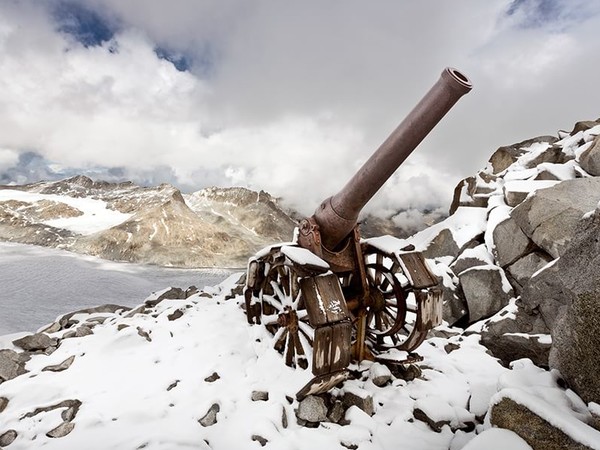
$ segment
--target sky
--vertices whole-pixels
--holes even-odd
[[[128,179],[143,184],[172,183],[187,193],[208,186],[241,186],[267,191],[308,215],[321,200],[337,192],[437,80],[445,66],[456,67],[473,81],[473,92],[462,98],[367,206],[368,211],[387,216],[410,217],[413,210],[447,210],[455,184],[483,167],[496,148],[540,135],[555,135],[559,129],[570,130],[576,121],[600,118],[598,75],[600,67],[600,0],[475,0],[373,1],[177,0],[0,0],[0,184],[33,182],[81,173],[111,181]]]

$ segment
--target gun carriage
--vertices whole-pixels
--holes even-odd
[[[301,220],[291,243],[279,244],[264,249],[249,261],[245,294],[246,315],[249,323],[262,325],[271,333],[274,348],[281,353],[288,366],[304,369],[311,368],[314,378],[297,394],[298,398],[328,390],[346,377],[351,360],[377,359],[382,353],[389,353],[395,349],[412,352],[423,342],[429,330],[441,323],[441,295],[437,279],[431,272],[423,255],[410,246],[389,249],[361,239],[357,223],[360,211],[432,129],[462,96],[470,91],[472,86],[468,78],[454,68],[446,68],[437,82],[409,114],[338,193],[323,201],[312,216]]]

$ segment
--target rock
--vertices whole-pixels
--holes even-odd
[[[558,145],[554,145],[549,147],[545,150],[541,152],[534,157],[528,160],[525,164],[525,168],[535,168],[542,164],[546,163],[557,164],[563,164],[572,159],[574,159],[574,156],[564,153],[562,147]]]
[[[17,432],[16,431],[11,429],[5,432],[1,435],[0,436],[0,446],[5,447],[6,447],[13,443],[14,441],[18,436]]]
[[[269,393],[265,391],[253,391],[251,396],[251,400],[254,401],[268,401],[269,399]]]
[[[252,441],[255,441],[258,442],[263,448],[269,441],[263,437],[259,435],[252,435],[251,438]]]
[[[56,347],[58,344],[58,340],[55,338],[50,338],[47,334],[43,333],[37,333],[12,341],[14,345],[27,351],[44,351],[51,347]]]
[[[188,297],[186,297],[186,292],[179,288],[175,287],[171,287],[156,298],[151,297],[145,301],[145,305],[149,307],[153,307],[157,305],[164,300],[184,299]]]
[[[63,437],[67,435],[74,429],[75,426],[76,425],[70,422],[63,422],[57,427],[46,433],[46,436],[50,438],[59,438]]]
[[[492,406],[490,412],[491,416],[490,420],[492,425],[513,431],[523,439],[531,446],[533,450],[561,450],[565,449],[574,450],[592,450],[592,448],[587,446],[576,440],[535,413],[525,406],[520,404],[509,398],[504,397],[499,403]],[[582,422],[579,422],[582,428],[586,425]],[[595,430],[590,427],[591,432]]]
[[[443,420],[435,421],[428,416],[425,412],[418,408],[415,408],[413,411],[414,418],[423,422],[427,423],[432,430],[438,433],[440,433],[445,425],[450,425],[451,420]]]
[[[576,122],[573,129],[569,134],[572,136],[576,134],[581,131],[585,131],[595,126],[600,124],[600,119],[599,119],[595,121],[582,121]]]
[[[68,403],[68,407],[61,414],[63,421],[68,422],[73,421],[76,416],[81,406],[81,401],[77,400],[73,400]]]
[[[0,413],[1,413],[5,410],[9,403],[9,402],[8,398],[4,397],[0,397]]]
[[[461,206],[482,207],[486,207],[488,203],[489,194],[492,190],[485,187],[481,188],[481,184],[477,182],[482,180],[480,177],[469,177],[460,181],[454,190],[453,199],[449,211],[450,216]]]
[[[152,342],[152,340],[148,332],[139,327],[140,326],[136,327],[138,335],[144,338],[149,342]]]
[[[84,325],[80,325],[75,331],[75,337],[79,337],[78,338],[93,334],[93,333],[92,329],[88,326]]]
[[[219,404],[215,403],[209,409],[205,415],[200,419],[199,418],[199,423],[204,427],[206,427],[214,425],[217,421],[217,414],[220,410],[220,408]]]
[[[595,138],[595,139],[591,147],[586,150],[580,155],[579,160],[580,166],[589,174],[595,176],[600,176],[600,135]]]
[[[494,255],[497,265],[504,268],[534,249],[535,245],[523,232],[514,219],[509,218],[499,223],[492,232],[494,248]]]
[[[193,285],[187,288],[185,292],[185,297],[186,299],[198,293],[199,291],[199,289],[195,286]]]
[[[371,380],[376,386],[381,387],[385,386],[391,381],[392,377],[392,373],[388,367],[378,362],[372,364],[369,370],[369,376]]]
[[[423,251],[423,255],[427,258],[431,259],[442,256],[447,256],[449,255],[455,257],[459,254],[460,250],[450,230],[444,227],[431,241],[427,249]]]
[[[61,363],[56,365],[51,365],[43,368],[42,371],[46,371],[59,372],[63,371],[69,368],[73,362],[75,358],[75,356],[73,355],[65,360]]]
[[[309,395],[300,402],[297,410],[296,411],[296,415],[298,419],[314,423],[322,422],[327,420],[327,408],[324,399],[318,396]]]
[[[346,410],[352,406],[356,406],[370,416],[374,415],[374,410],[373,397],[366,391],[358,390],[353,391],[348,391],[344,392],[341,400]]]
[[[600,199],[600,178],[582,178],[560,182],[552,187],[537,191],[534,195],[528,198],[511,212],[511,216],[527,236],[554,258],[560,257],[573,236],[576,224],[584,214],[595,209]]]
[[[494,356],[500,360],[505,367],[509,367],[510,363],[518,359],[529,358],[539,367],[548,367],[548,359],[551,344],[550,333],[540,315],[529,315],[520,307],[516,313],[507,313],[504,319],[498,320],[491,320],[486,323],[481,333],[481,344],[487,348]]]
[[[128,307],[112,304],[106,304],[96,307],[83,309],[69,313],[60,317],[58,321],[62,330],[69,327],[74,325],[77,321],[72,321],[72,318],[77,315],[87,315],[99,313],[115,313],[119,311],[129,311],[132,309]]]
[[[334,423],[338,423],[344,418],[345,410],[342,401],[336,400],[331,407],[328,412],[327,417],[328,421]]]
[[[287,412],[285,406],[282,405],[282,415],[281,419],[282,427],[285,429],[287,429],[288,425],[288,421]]]
[[[552,257],[543,251],[535,251],[519,259],[508,267],[506,269],[507,272],[516,283],[517,285],[517,293],[520,294],[523,287],[531,278],[531,276],[552,261]],[[513,288],[515,285],[513,282]]]
[[[207,382],[211,383],[216,381],[221,378],[217,372],[212,372],[214,373],[204,379],[205,382]]]
[[[498,148],[494,154],[490,157],[489,162],[491,164],[493,173],[498,174],[506,169],[518,159],[521,155],[525,153],[527,148],[536,143],[543,143],[545,142],[551,144],[555,143],[558,139],[553,136],[541,136],[535,138],[526,140],[509,146],[505,146]]]
[[[0,350],[0,381],[6,381],[14,378],[20,374],[20,366],[16,352],[9,350]]]
[[[552,180],[515,180],[513,181],[507,181],[503,188],[503,192],[506,204],[509,206],[514,207],[523,202],[532,192],[551,187],[557,184],[557,182]]]
[[[472,323],[490,316],[494,314],[507,305],[514,294],[513,290],[500,267],[490,265],[478,266],[462,272],[459,278],[468,307],[469,315],[469,322]]]
[[[182,317],[184,314],[182,310],[181,309],[177,309],[172,313],[167,316],[167,317],[169,321],[173,321],[178,319]]]

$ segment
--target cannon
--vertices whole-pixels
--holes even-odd
[[[291,243],[282,243],[265,248],[249,260],[244,294],[246,315],[249,323],[265,327],[271,336],[273,347],[281,353],[287,366],[312,370],[313,379],[296,394],[298,399],[328,390],[346,378],[351,360],[384,359],[396,351],[413,352],[425,339],[429,330],[441,323],[441,290],[423,255],[410,246],[391,248],[361,239],[357,223],[360,211],[455,103],[473,88],[470,80],[455,68],[445,68],[439,79],[409,114],[338,193],[322,202],[311,217],[301,220]]]

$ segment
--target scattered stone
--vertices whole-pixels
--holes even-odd
[[[193,285],[187,288],[185,292],[185,297],[186,299],[193,295],[197,294],[199,291],[197,287]]]
[[[491,424],[497,427],[507,429],[516,433],[530,445],[533,450],[560,450],[564,449],[575,450],[592,450],[591,448],[577,441],[574,437],[567,434],[554,426],[522,404],[517,403],[513,400],[508,398],[504,398],[499,402],[491,407]],[[585,427],[584,422],[578,422],[580,427]],[[590,427],[590,431],[595,431]]]
[[[9,380],[14,378],[19,375],[20,370],[21,366],[18,361],[17,353],[11,350],[5,349],[7,350],[0,350],[0,382]]]
[[[438,257],[449,255],[455,257],[460,253],[460,249],[454,239],[452,232],[448,229],[444,227],[432,240],[425,251],[423,251],[423,255],[427,258],[432,259]]]
[[[212,294],[205,292],[201,292],[203,293],[199,294],[199,297],[206,298],[212,298],[213,296]]]
[[[47,433],[46,434],[47,437],[52,438],[59,438],[63,437],[67,435],[74,429],[75,425],[71,422],[63,422],[57,427]]]
[[[113,314],[120,311],[129,311],[132,309],[129,307],[112,304],[105,304],[97,307],[89,308],[84,309],[69,313],[60,317],[58,321],[60,325],[61,329],[65,329],[78,323],[79,322],[71,319],[77,315],[87,315],[99,313],[109,313]]]
[[[80,407],[82,403],[76,399],[74,400],[66,400],[56,404],[45,407],[36,408],[35,410],[24,415],[23,418],[28,418],[33,417],[41,413],[51,411],[62,408],[66,408],[73,409],[73,411],[68,413],[64,413],[63,418],[64,421],[66,417],[70,417],[74,418]]]
[[[512,287],[508,281],[502,269],[493,265],[485,265],[472,268],[460,274],[459,278],[468,307],[469,313],[469,322],[472,323],[487,317],[491,316],[507,305],[509,301],[514,295]]]
[[[356,450],[358,449],[358,445],[354,444],[352,444],[344,442],[340,442],[340,445],[350,450]]]
[[[5,432],[1,435],[0,436],[0,446],[5,447],[6,447],[13,443],[14,441],[18,436],[17,432],[16,431],[11,429]]]
[[[58,340],[55,338],[50,338],[47,334],[43,333],[36,333],[13,341],[12,343],[16,346],[26,351],[37,351],[39,350],[44,351],[51,347],[56,347],[58,344]]]
[[[298,419],[313,423],[318,423],[327,420],[327,408],[324,399],[318,396],[309,395],[299,403],[298,409],[296,411],[296,415]]]
[[[217,421],[217,414],[220,410],[220,408],[219,404],[215,403],[209,409],[205,415],[200,419],[199,418],[199,423],[204,427],[206,427],[214,425]]]
[[[167,317],[169,321],[173,321],[178,319],[182,317],[184,314],[182,310],[181,309],[177,309],[172,313],[167,316]]]
[[[217,372],[212,372],[214,373],[204,379],[205,382],[207,382],[211,383],[216,381],[221,378]]]
[[[282,427],[285,429],[287,429],[288,425],[288,421],[286,408],[282,405]]]
[[[345,410],[343,404],[340,400],[336,400],[328,411],[327,418],[330,422],[334,423],[338,423],[344,418]]]
[[[252,402],[253,401],[268,401],[269,399],[269,393],[265,391],[253,391],[251,395]]]
[[[377,362],[372,364],[369,370],[369,376],[374,384],[379,387],[382,387],[386,385],[391,381],[392,375],[390,369],[386,366]]]
[[[75,355],[73,355],[68,358],[59,364],[55,365],[51,365],[46,367],[42,369],[42,371],[46,371],[59,372],[63,371],[69,368],[73,362],[75,358]]]
[[[448,354],[456,350],[460,349],[460,345],[456,343],[450,342],[444,346],[444,349],[446,352]]]
[[[251,440],[254,441],[259,442],[259,443],[263,448],[269,441],[263,437],[259,435],[252,435]]]
[[[73,420],[76,416],[81,406],[81,402],[77,400],[76,400],[72,402],[71,402],[67,409],[66,409],[61,413],[61,417],[65,422],[69,422]]]
[[[425,423],[435,432],[440,433],[445,425],[450,425],[451,421],[447,419],[441,420],[436,421],[431,418],[422,410],[416,407],[413,411],[413,415],[415,419],[419,420]]]
[[[407,381],[412,381],[422,376],[422,372],[421,368],[415,364],[399,364],[393,366],[392,369],[393,375],[397,378]]]
[[[57,332],[61,330],[61,326],[59,322],[54,322],[45,328],[40,332],[44,333],[48,333],[48,334]]]
[[[167,387],[167,391],[169,391],[173,389],[177,386],[180,381],[181,380],[177,380],[171,384]]]
[[[139,326],[135,329],[137,329],[138,335],[145,338],[148,342],[152,342],[152,340],[148,332],[147,332],[140,327]]]
[[[0,397],[0,413],[1,413],[5,410],[9,403],[9,402],[8,398],[4,397]]]
[[[145,305],[149,307],[154,307],[164,300],[168,300],[183,299],[187,298],[186,296],[186,292],[180,288],[172,287],[160,295],[156,299],[150,298],[145,301]]]
[[[82,325],[75,330],[75,337],[79,337],[78,338],[93,334],[93,332],[90,326]]]
[[[120,331],[129,327],[131,326],[127,324],[120,324],[117,326],[117,330]]]
[[[374,415],[374,409],[373,398],[367,391],[357,390],[352,391],[347,391],[343,394],[342,399],[343,406],[347,409],[352,406],[356,406],[370,416]]]

